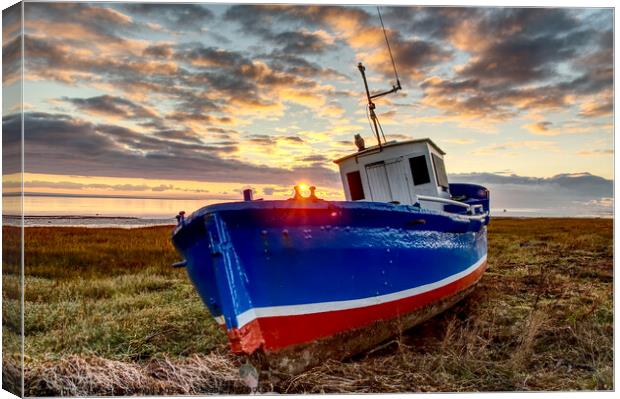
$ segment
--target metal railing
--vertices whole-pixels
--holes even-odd
[[[472,209],[471,205],[461,202],[449,199],[438,197],[429,196],[423,195],[417,195],[418,200],[423,201],[436,202],[463,207],[467,209],[469,211],[473,210]]]

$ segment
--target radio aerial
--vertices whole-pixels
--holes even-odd
[[[398,91],[402,89],[388,38],[383,22],[379,7],[377,7],[378,13],[390,57],[394,72],[396,83],[390,90],[371,95],[369,90],[365,72],[365,68],[361,61],[358,65],[358,68],[362,76],[367,96],[369,117],[371,121],[371,128],[377,139],[380,150],[382,147],[381,137],[383,137],[383,141],[385,144],[385,136],[382,128],[375,111],[376,106],[373,101],[375,99]],[[379,133],[381,130],[381,136]]]

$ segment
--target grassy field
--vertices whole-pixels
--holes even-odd
[[[611,220],[557,219],[493,219],[489,231],[489,268],[477,290],[457,306],[374,350],[344,362],[330,361],[303,374],[278,380],[263,375],[259,390],[287,393],[324,392],[501,391],[536,390],[613,389],[613,244]],[[212,321],[183,271],[168,267],[179,258],[169,240],[170,227],[136,229],[26,228],[25,354],[26,364],[25,390],[27,395],[63,395],[249,393],[236,376],[240,361],[227,352],[225,335]],[[4,275],[6,282],[15,277]]]

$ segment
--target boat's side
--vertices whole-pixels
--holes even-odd
[[[382,204],[353,206],[345,203],[312,203],[275,201],[271,203],[213,208],[200,213],[175,235],[175,243],[186,258],[189,275],[214,316],[222,316],[234,351],[240,353],[267,353],[272,365],[291,371],[297,367],[305,367],[327,356],[345,356],[370,347],[394,334],[393,323],[400,323],[402,328],[407,328],[441,311],[456,301],[478,281],[486,266],[486,227],[483,219],[456,217],[411,207]],[[302,362],[290,363],[290,353],[309,353],[305,357],[293,356]],[[363,330],[373,334],[356,334]]]
[[[272,372],[288,374],[297,374],[311,367],[319,365],[327,359],[345,359],[374,347],[383,342],[402,333],[406,330],[423,322],[448,309],[471,293],[480,278],[479,274],[472,283],[463,289],[454,291],[451,295],[445,294],[439,298],[409,312],[400,311],[396,316],[389,318],[380,318],[362,327],[342,331],[333,335],[276,350],[260,350],[253,353],[251,357],[255,363]]]
[[[443,298],[448,297],[468,288],[476,282],[486,268],[486,255],[469,267],[436,281],[420,285],[409,280],[414,273],[401,273],[397,276],[386,277],[387,273],[383,274],[383,270],[372,270],[372,264],[361,273],[352,272],[351,282],[365,273],[370,274],[369,279],[380,287],[378,295],[335,301],[324,300],[318,294],[316,302],[291,305],[253,308],[238,316],[239,326],[227,329],[234,351],[250,353],[260,347],[268,351],[274,351],[294,345],[333,335],[343,331],[363,327],[379,320],[389,320],[425,307]],[[396,285],[396,279],[413,287],[398,291],[387,289],[381,294],[381,288]],[[345,291],[352,284],[339,279],[332,282],[332,286],[341,285]],[[332,278],[327,274],[319,273],[321,277],[327,281]],[[437,264],[422,264],[418,267],[437,267]]]

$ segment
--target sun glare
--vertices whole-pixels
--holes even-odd
[[[297,185],[299,188],[300,194],[304,197],[308,197],[310,194],[309,185],[306,183],[298,183]]]

